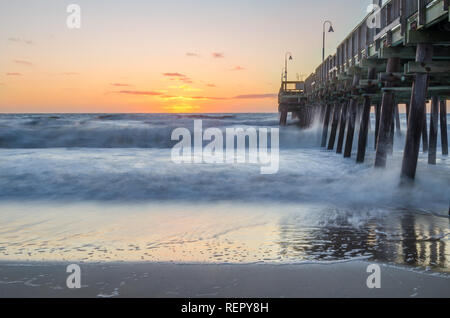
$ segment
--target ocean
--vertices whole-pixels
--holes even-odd
[[[171,149],[177,142],[171,140],[172,130],[182,127],[193,132],[194,120],[202,120],[204,128],[216,127],[223,131],[235,127],[278,128],[278,114],[0,114],[0,260],[41,261],[134,261],[230,264],[264,263],[273,264],[294,264],[308,262],[329,263],[365,259],[433,273],[450,273],[450,230],[448,213],[450,194],[450,159],[441,155],[439,135],[437,166],[427,165],[427,154],[420,153],[415,187],[399,188],[399,179],[406,126],[405,115],[401,115],[402,133],[395,136],[393,156],[389,156],[386,170],[374,169],[374,120],[372,116],[365,164],[355,164],[355,152],[350,159],[319,147],[322,128],[318,125],[303,131],[291,121],[287,127],[280,127],[279,172],[271,175],[262,175],[258,164],[215,164],[197,163],[175,164],[171,159]],[[357,136],[352,150],[356,151]]]

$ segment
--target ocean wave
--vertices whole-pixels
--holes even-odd
[[[177,142],[171,140],[172,131],[177,128],[182,127],[189,129],[193,133],[193,120],[202,119],[204,129],[211,127],[217,127],[224,131],[228,127],[278,127],[277,114],[259,114],[255,115],[245,114],[145,114],[66,114],[60,115],[54,114],[52,115],[0,115],[0,148],[18,149],[23,148],[166,148],[172,148]]]

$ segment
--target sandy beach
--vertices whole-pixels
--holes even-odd
[[[348,297],[450,297],[450,276],[422,271],[415,271],[401,267],[381,265],[381,289],[369,289],[365,283],[369,274],[365,272],[369,263],[358,261],[341,263],[330,264],[276,265],[221,265],[137,263],[92,263],[80,264],[82,279],[80,289],[67,289],[66,284],[66,263],[50,263],[34,262],[30,263],[0,262],[0,297],[97,297],[101,298],[124,297],[215,298],[229,297],[238,298],[270,297],[274,298],[317,297],[337,298]]]
[[[447,198],[443,192],[449,181],[449,161],[443,157],[435,168],[426,165],[426,156],[420,155],[420,175],[414,188],[398,188],[398,175],[401,165],[401,149],[398,141],[387,170],[374,170],[370,164],[359,165],[315,147],[321,129],[300,130],[295,125],[282,129],[279,172],[274,175],[261,175],[259,165],[174,164],[170,159],[170,130],[178,125],[192,126],[192,117],[175,116],[119,115],[108,117],[93,115],[67,115],[60,118],[17,116],[14,127],[23,138],[13,139],[9,148],[0,150],[0,297],[316,297],[450,297],[450,234]],[[203,116],[206,126],[221,125],[278,126],[276,114],[253,115]],[[77,263],[81,269],[81,289],[68,289],[66,266]],[[366,284],[369,264],[379,264],[381,271],[381,289],[369,289]],[[161,132],[161,120],[169,127]],[[24,134],[31,126],[35,134]],[[124,146],[123,135],[130,139]],[[368,161],[373,161],[373,154],[368,154]],[[48,133],[58,137],[49,139]]]

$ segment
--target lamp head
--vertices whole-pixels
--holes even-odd
[[[330,33],[335,31],[334,30],[331,24],[328,32]]]
[[[293,58],[290,54],[289,59],[289,60],[293,60]]]

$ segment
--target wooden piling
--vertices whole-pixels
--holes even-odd
[[[401,124],[400,120],[399,105],[397,102],[395,105],[394,112],[395,116],[396,130],[399,135],[401,134]]]
[[[352,149],[354,135],[356,118],[357,116],[357,110],[358,102],[357,97],[351,97],[350,104],[348,112],[348,121],[346,141],[344,153],[344,158],[350,158]],[[358,95],[358,90],[355,88],[359,85],[360,77],[360,69],[356,69],[354,76],[353,74],[352,91],[352,96]]]
[[[330,103],[327,103],[325,110],[323,126],[322,135],[321,147],[326,147],[327,143],[328,132],[329,128],[330,115],[331,111],[331,107],[332,107]]]
[[[387,153],[389,149],[390,139],[390,133],[392,124],[394,107],[394,93],[388,90],[384,90],[382,98],[381,115],[380,125],[377,143],[375,163],[375,167],[386,167],[386,159]],[[394,57],[388,59],[386,71],[388,73],[392,73],[397,72],[400,66],[400,58]],[[385,86],[389,87],[393,84],[386,82]]]
[[[280,125],[282,126],[286,126],[287,122],[287,116],[288,114],[287,109],[282,109],[280,113]]]
[[[395,107],[394,105],[393,111],[391,124],[389,132],[389,137],[387,147],[386,145],[388,155],[393,155],[394,138],[395,134]]]
[[[448,144],[447,123],[447,117],[446,102],[445,98],[440,101],[440,124],[441,138],[441,142],[442,154],[444,155],[448,155]]]
[[[425,107],[425,111],[423,124],[422,131],[422,149],[423,153],[427,153],[429,149],[428,139],[427,122],[426,105]]]
[[[344,158],[350,158],[352,149],[354,134],[357,109],[357,101],[354,97],[350,100],[350,104],[348,112],[348,118],[347,129],[346,142],[344,152]]]
[[[343,144],[345,132],[348,109],[348,106],[349,102],[345,102],[343,106],[340,119],[340,123],[338,140],[336,153],[342,153]]]
[[[415,178],[416,171],[419,152],[421,134],[423,127],[425,112],[425,104],[427,93],[428,74],[424,73],[416,73],[411,95],[409,121],[406,137],[405,147],[403,157],[401,174],[402,182],[403,183],[408,180],[410,181]],[[433,51],[433,46],[430,44],[418,44],[416,51],[416,62],[425,63],[432,61]]]
[[[376,104],[375,107],[375,128],[374,145],[374,149],[376,150],[378,138],[379,132],[380,123],[381,115],[381,106],[380,104]]]
[[[334,107],[334,109],[332,123],[329,141],[327,150],[333,150],[335,142],[337,130],[339,123],[339,119],[341,111],[342,106],[338,103],[336,103]]]
[[[409,103],[407,103],[405,104],[406,120],[406,121],[408,127],[409,117],[409,111],[410,107]]]
[[[367,141],[369,124],[370,120],[370,108],[371,110],[370,98],[367,96],[364,97],[364,102],[362,116],[360,126],[358,145],[358,149],[356,162],[359,163],[363,163],[365,158]]]
[[[429,149],[428,158],[428,163],[434,165],[436,164],[437,144],[438,123],[439,111],[439,100],[437,96],[433,96],[431,104],[430,123]]]

